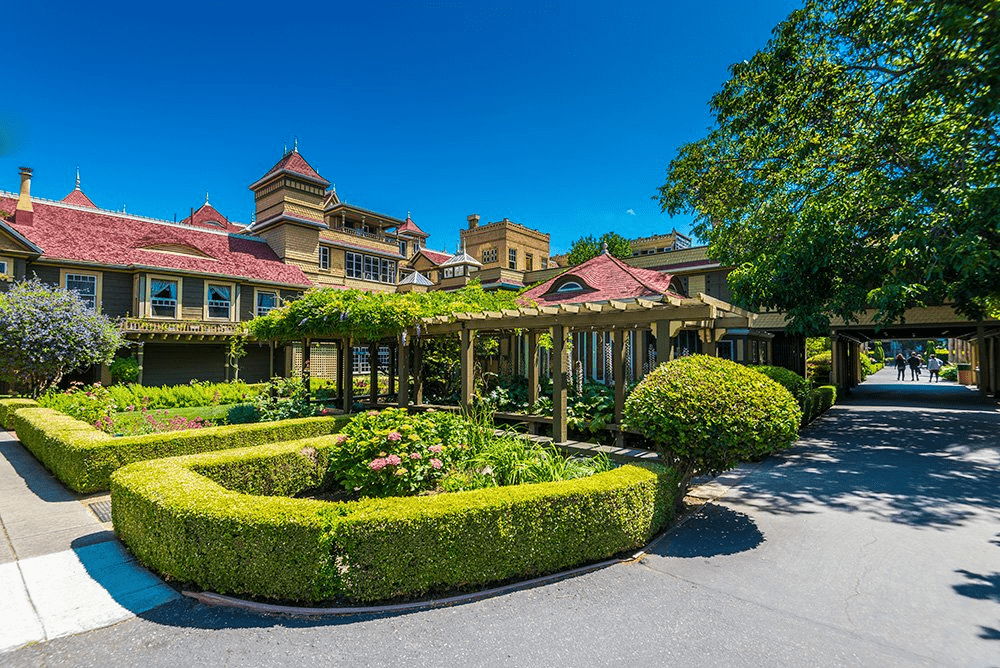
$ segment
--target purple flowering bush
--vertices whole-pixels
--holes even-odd
[[[340,445],[331,460],[331,469],[335,478],[349,491],[353,490],[362,496],[390,496],[411,495],[434,490],[445,473],[451,469],[466,449],[465,440],[467,424],[460,416],[444,412],[431,412],[412,416],[404,409],[389,408],[381,411],[370,411],[356,417],[346,426],[338,437]]]
[[[0,377],[32,397],[37,397],[48,388],[57,383],[69,372],[112,361],[115,351],[124,344],[120,330],[105,315],[92,313],[76,293],[45,284],[35,279],[14,283],[6,293],[0,293]]]

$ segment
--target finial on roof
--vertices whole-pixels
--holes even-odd
[[[293,152],[298,152],[298,141],[296,137],[294,140],[294,145]]]
[[[79,191],[81,189],[80,184],[80,175],[79,168],[77,165],[76,172],[75,190]]]
[[[334,182],[332,185],[332,191],[335,195],[336,193],[336,185]]]
[[[209,204],[209,194],[206,190],[205,203],[206,205]]]
[[[287,144],[286,142],[283,146],[283,156],[288,154]]]
[[[126,206],[124,202],[123,204],[122,211],[123,215],[125,213],[127,213],[126,208]]]
[[[603,242],[602,243],[601,254],[604,255],[608,254],[608,246],[606,241],[605,241]]]
[[[407,213],[407,219],[410,219],[411,217],[411,213],[409,210]]]

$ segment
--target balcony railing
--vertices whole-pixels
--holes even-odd
[[[222,323],[184,320],[166,320],[142,318],[126,318],[120,322],[120,329],[126,334],[146,334],[220,336],[235,335],[239,330],[238,323]]]
[[[330,224],[330,230],[333,231],[341,232],[355,236],[380,242],[394,245],[398,244],[398,240],[394,238],[390,238],[385,236],[359,229],[341,226],[342,225]]]

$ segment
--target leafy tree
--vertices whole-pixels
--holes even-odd
[[[975,320],[996,312],[1000,297],[1000,182],[1000,4],[995,0],[810,0],[777,26],[765,50],[731,68],[732,77],[711,100],[716,125],[705,138],[682,147],[670,165],[658,198],[664,211],[696,213],[695,233],[709,241],[711,256],[735,268],[730,279],[736,301],[749,308],[774,308],[788,312],[792,331],[821,334],[831,313],[850,319],[862,309],[874,307],[882,324],[898,320],[908,307],[953,302],[961,313]]]
[[[591,235],[580,238],[573,242],[567,259],[569,266],[576,266],[600,254],[603,244],[607,244],[609,253],[620,259],[630,258],[632,254],[632,249],[628,240],[615,232],[607,232],[598,239]]]
[[[115,351],[125,343],[118,329],[105,315],[91,313],[76,293],[32,280],[13,284],[8,292],[0,294],[0,377],[17,387],[23,387],[29,395],[35,397],[60,380],[67,373],[96,364],[111,363]]]

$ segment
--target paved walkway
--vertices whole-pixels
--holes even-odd
[[[0,653],[29,643],[49,640],[112,624],[178,598],[178,594],[136,563],[115,538],[110,523],[103,523],[89,507],[90,503],[107,501],[107,496],[84,498],[69,491],[53,477],[7,432],[0,430],[0,590],[4,596],[0,611]]]
[[[665,536],[642,562],[616,566],[559,582],[464,605],[405,614],[310,620],[263,616],[209,607],[184,599],[157,606],[119,624],[0,654],[0,663],[18,666],[55,665],[367,665],[574,666],[586,665],[809,666],[997,666],[1000,659],[1000,413],[970,390],[951,384],[895,383],[893,373],[880,372],[810,429],[790,452],[725,476],[715,491],[723,493]]]

